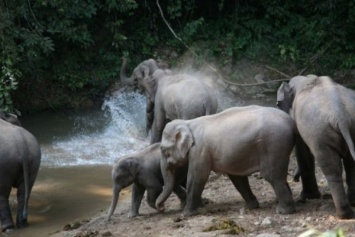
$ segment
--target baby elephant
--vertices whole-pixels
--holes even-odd
[[[160,143],[156,143],[146,148],[132,154],[119,158],[113,167],[112,173],[113,185],[113,196],[111,206],[106,220],[110,220],[111,216],[115,210],[118,200],[120,191],[133,183],[132,191],[131,206],[129,217],[134,217],[138,215],[138,212],[145,190],[147,190],[147,203],[153,208],[155,208],[155,201],[162,191],[164,182],[161,170],[161,158]],[[175,175],[176,182],[174,186],[173,190],[181,201],[181,206],[184,207],[186,200],[186,190],[179,185],[186,186],[187,166],[186,166],[176,170]]]

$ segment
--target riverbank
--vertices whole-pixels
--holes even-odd
[[[340,220],[335,217],[335,209],[331,199],[309,200],[305,203],[296,203],[296,213],[289,215],[276,214],[275,207],[275,195],[270,185],[256,173],[250,177],[250,184],[253,191],[260,203],[260,208],[255,210],[249,210],[244,207],[244,201],[227,177],[223,175],[211,174],[202,196],[209,200],[208,204],[200,210],[200,214],[192,217],[182,217],[177,197],[171,196],[166,203],[166,213],[159,213],[148,206],[144,197],[140,210],[140,216],[133,218],[127,218],[130,206],[130,195],[126,194],[119,200],[118,208],[110,221],[104,220],[109,206],[102,206],[102,211],[97,212],[94,216],[85,215],[78,221],[71,222],[72,229],[63,226],[61,231],[50,236],[53,237],[80,237],[103,236],[152,236],[184,236],[197,237],[226,236],[230,234],[241,236],[271,236],[293,237],[297,236],[310,228],[315,228],[321,231],[334,230],[341,227],[347,237],[355,237],[355,220]],[[296,200],[301,189],[301,184],[292,181],[292,175],[296,167],[295,162],[295,157],[292,156],[289,168],[289,184]],[[317,169],[317,178],[321,193],[328,193],[326,182],[321,172]]]

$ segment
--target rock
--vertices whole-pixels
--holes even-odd
[[[280,237],[282,236],[278,234],[264,233],[262,234],[260,234],[255,237]]]
[[[270,217],[266,217],[261,223],[261,226],[270,226],[272,223],[272,221]]]
[[[106,231],[102,233],[101,234],[102,237],[106,237],[113,236],[111,232],[110,231]]]

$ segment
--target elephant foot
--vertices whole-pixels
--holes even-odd
[[[15,226],[12,224],[3,224],[1,227],[1,232],[9,232],[14,230]]]
[[[24,228],[28,226],[27,219],[26,221],[22,221],[22,222],[16,224],[17,228],[22,229],[20,228]]]
[[[351,207],[348,208],[339,212],[337,210],[337,215],[339,219],[353,219],[355,217],[354,213],[351,208]]]
[[[318,191],[307,192],[303,190],[300,195],[300,199],[305,201],[307,199],[320,199],[321,197],[321,193],[317,190]]]
[[[250,210],[256,209],[260,207],[259,202],[256,200],[250,200],[252,201],[247,201],[246,204],[246,208]]]
[[[277,205],[276,209],[276,213],[279,214],[291,214],[295,212],[296,210],[294,205]]]
[[[139,215],[137,212],[131,212],[128,214],[128,218],[133,218]]]
[[[199,214],[198,210],[194,209],[195,210],[189,210],[185,208],[182,214],[183,217],[187,217],[192,216]]]

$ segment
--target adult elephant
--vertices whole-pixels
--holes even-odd
[[[216,95],[212,89],[200,79],[186,74],[174,74],[169,70],[164,70],[158,69],[153,74],[153,75],[144,79],[142,84],[145,90],[147,99],[147,106],[146,110],[147,120],[147,131],[151,129],[152,130],[151,139],[151,144],[161,141],[162,133],[165,126],[168,122],[177,119],[191,119],[206,115],[210,115],[216,113],[218,104]]]
[[[194,215],[200,205],[199,201],[205,185],[211,171],[227,174],[236,188],[241,194],[250,209],[259,207],[259,203],[250,188],[247,176],[260,170],[261,175],[271,184],[275,192],[278,202],[276,209],[277,213],[286,214],[295,212],[295,207],[290,188],[287,183],[289,157],[294,145],[295,133],[295,127],[294,122],[290,116],[276,108],[256,106],[247,106],[245,107],[234,107],[214,115],[205,116],[190,120],[175,120],[167,124],[163,134],[161,145],[162,157],[161,168],[164,174],[164,188],[162,194],[157,198],[156,205],[158,210],[164,210],[164,203],[171,193],[174,186],[174,175],[175,169],[188,163],[187,190],[187,202],[184,211],[185,215]]]
[[[344,219],[354,218],[354,213],[350,205],[355,205],[355,153],[353,141],[355,137],[355,92],[336,83],[330,78],[325,76],[313,78],[298,76],[291,79],[289,83],[283,83],[278,90],[277,101],[279,107],[285,111],[290,113],[295,121],[300,135],[300,140],[296,145],[297,157],[303,184],[303,189],[301,195],[305,198],[319,194],[314,171],[314,160],[315,158],[325,176],[329,186],[335,206],[338,217]],[[342,174],[343,166],[346,173],[346,182],[348,186],[348,193],[346,194],[343,183]]]
[[[12,217],[9,204],[9,198],[12,187],[17,188],[17,198],[18,206],[17,210],[16,227],[21,228],[27,226],[27,213],[29,197],[39,169],[41,158],[41,154],[39,145],[36,139],[33,135],[23,128],[13,124],[20,124],[19,121],[12,116],[11,115],[9,120],[8,114],[5,118],[0,119],[0,142],[1,146],[0,153],[0,219],[2,231],[7,231],[13,229],[15,226]]]

